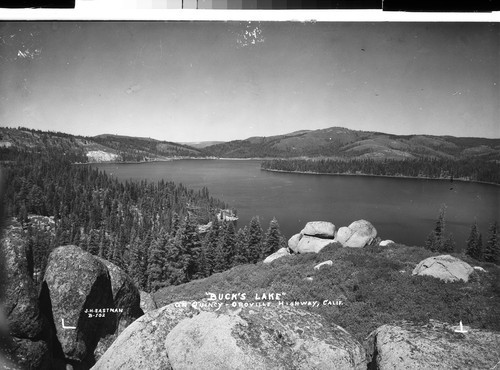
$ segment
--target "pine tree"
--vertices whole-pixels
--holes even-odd
[[[256,263],[260,259],[262,248],[263,231],[262,230],[259,219],[258,217],[253,217],[250,222],[249,229],[247,257],[249,263]]]
[[[223,222],[219,240],[215,253],[215,261],[214,272],[220,272],[224,271],[228,269],[232,266],[235,252],[235,247],[236,241],[234,228],[234,224],[231,222]]]
[[[149,253],[148,264],[148,279],[147,288],[151,291],[156,291],[161,287],[165,285],[164,279],[165,281],[164,267],[166,264],[166,246],[168,235],[162,233],[159,237],[153,240]]]
[[[141,251],[140,244],[137,238],[130,243],[129,249],[130,247],[129,254],[129,260],[128,273],[139,289],[143,289],[142,283],[143,279],[142,271],[141,267],[142,259],[142,255]]]
[[[445,208],[444,206],[440,209],[440,213],[434,229],[428,236],[424,246],[431,251],[436,252],[453,252],[455,248],[455,244],[452,236],[450,233],[446,238],[445,233]]]
[[[197,263],[201,249],[201,244],[197,230],[196,224],[192,221],[190,217],[187,215],[177,233],[176,240],[180,253],[179,257],[182,264],[182,269],[185,275],[186,281],[190,281],[192,279],[197,277],[198,268]]]
[[[206,274],[207,276],[211,275],[214,271],[216,256],[216,251],[218,243],[219,237],[220,228],[220,224],[216,216],[212,222],[212,224],[204,240],[205,260],[206,265],[205,268]]]
[[[271,221],[265,237],[265,240],[263,244],[262,256],[260,257],[263,259],[268,256],[277,251],[280,247],[282,236],[281,238],[281,233],[279,229],[279,225],[277,220],[274,217]]]
[[[479,261],[482,259],[482,247],[481,236],[478,230],[477,223],[476,221],[471,227],[471,231],[468,239],[467,240],[466,254],[475,259]]]
[[[235,252],[233,260],[233,266],[240,265],[248,263],[247,253],[248,245],[248,229],[246,226],[242,229],[239,229],[236,235],[235,248]]]
[[[424,246],[431,251],[435,252],[440,250],[443,242],[443,238],[445,226],[445,207],[440,208],[440,213],[434,229],[429,235]]]
[[[483,255],[484,261],[493,263],[500,264],[500,243],[498,237],[498,225],[496,221],[489,227],[489,235]]]

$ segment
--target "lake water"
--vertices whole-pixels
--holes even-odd
[[[288,238],[301,230],[307,221],[322,220],[333,222],[338,227],[349,225],[354,220],[365,219],[371,222],[376,228],[380,237],[409,245],[422,245],[435,223],[442,205],[446,205],[446,227],[448,232],[452,232],[458,247],[463,248],[473,222],[477,220],[484,244],[488,236],[488,227],[495,220],[500,220],[500,187],[493,185],[431,180],[353,176],[343,176],[296,174],[261,171],[259,160],[179,160],[179,161],[132,164],[100,164],[94,165],[121,180],[144,180],[157,181],[162,179],[179,183],[196,190],[206,186],[212,196],[219,198],[238,211],[238,227],[246,226],[254,215],[259,215],[264,231],[273,217],[277,218],[282,232]]]

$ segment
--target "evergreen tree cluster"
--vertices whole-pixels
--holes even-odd
[[[41,283],[50,250],[62,245],[74,244],[93,254],[111,261],[129,273],[141,290],[154,291],[164,286],[180,284],[226,270],[239,264],[254,263],[274,252],[286,243],[274,218],[265,234],[262,229],[258,218],[254,217],[248,226],[236,232],[234,222],[220,220],[217,213],[228,206],[211,196],[206,188],[196,192],[171,182],[159,181],[158,183],[119,181],[88,165],[74,165],[62,153],[40,154],[14,150],[1,157],[9,179],[6,188],[6,207],[8,216],[15,217],[23,224],[29,238],[28,249],[30,264],[36,282]],[[53,220],[53,226],[43,227],[33,221],[35,215],[45,216],[47,220]],[[210,225],[206,233],[201,232],[201,225]]]
[[[455,251],[455,244],[453,240],[452,234],[445,235],[445,207],[442,207],[437,221],[434,230],[429,234],[425,243],[425,248],[431,251],[436,252],[450,253]]]
[[[358,174],[388,176],[402,176],[422,178],[445,179],[456,179],[487,182],[500,184],[500,173],[497,162],[474,159],[449,160],[423,157],[418,159],[396,160],[387,159],[383,160],[365,159],[338,160],[334,159],[320,159],[316,160],[306,159],[282,159],[266,160],[261,163],[261,168],[265,170],[275,170],[291,172],[307,172],[327,174]]]
[[[498,226],[497,222],[492,223],[489,229],[489,236],[485,246],[483,245],[482,236],[478,228],[477,221],[471,227],[471,231],[467,241],[466,254],[479,261],[489,262],[491,263],[500,264],[500,242],[498,238]]]
[[[498,224],[496,221],[490,225],[488,239],[485,246],[483,245],[482,236],[478,228],[477,221],[473,224],[468,238],[466,244],[465,254],[473,258],[478,261],[490,262],[491,263],[500,264],[500,242],[498,236]],[[425,243],[425,248],[435,252],[450,253],[455,251],[455,244],[453,240],[452,234],[445,235],[445,207],[442,207],[434,228],[429,235]]]

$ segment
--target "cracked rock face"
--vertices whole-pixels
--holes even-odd
[[[56,248],[50,254],[40,296],[42,310],[53,322],[55,326],[56,336],[65,358],[77,362],[92,361],[93,352],[100,338],[108,334],[113,333],[116,326],[116,317],[112,314],[90,318],[84,311],[88,309],[94,310],[114,307],[110,276],[106,267],[89,253],[76,246],[69,245]],[[75,329],[63,328],[63,319],[65,327],[74,327]]]
[[[493,369],[500,359],[500,334],[471,328],[466,334],[455,333],[451,325],[432,320],[428,325],[420,326],[409,323],[403,323],[399,325],[383,325],[370,334],[366,342],[366,348],[369,358],[369,368],[375,368],[380,370],[395,369]]]
[[[196,368],[214,369],[366,369],[366,361],[364,349],[352,336],[339,326],[326,322],[321,316],[293,307],[276,305],[237,309],[224,306],[217,310],[213,308],[193,308],[186,302],[178,302],[148,313],[137,320],[124,331],[92,369],[129,368],[170,369]]]
[[[41,315],[36,288],[30,274],[27,257],[28,253],[26,239],[23,235],[20,223],[15,223],[6,229],[0,245],[6,260],[5,264],[7,281],[5,288],[6,293],[5,310],[9,325],[9,331],[14,344],[5,353],[10,359],[14,359],[23,368],[45,368],[50,361],[48,327],[47,319]]]
[[[459,259],[449,255],[442,255],[438,256],[430,257],[420,262],[415,268],[412,273],[413,275],[430,276],[441,279],[446,282],[452,282],[461,280],[465,282],[468,282],[470,276],[474,271],[473,267]]]

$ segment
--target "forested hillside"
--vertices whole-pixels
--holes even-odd
[[[455,179],[495,183],[500,184],[500,173],[499,164],[494,161],[484,161],[477,159],[462,160],[439,159],[426,159],[386,160],[361,159],[343,160],[321,159],[316,160],[310,159],[277,159],[262,161],[261,169],[291,172],[306,172],[328,174],[345,174],[354,175],[359,174],[383,176],[401,176],[423,178],[446,179]]]
[[[68,156],[78,156],[80,162],[132,161],[137,162],[159,160],[168,160],[173,158],[194,157],[203,156],[199,150],[186,145],[146,138],[131,137],[114,135],[101,135],[94,137],[77,136],[59,132],[36,130],[21,127],[17,128],[0,128],[0,148],[14,148],[20,150],[26,150],[31,152],[46,153],[56,152],[61,155]]]
[[[157,183],[139,182],[121,182],[86,164],[72,164],[84,160],[83,153],[64,152],[59,148],[52,148],[44,152],[19,150],[14,147],[0,149],[0,159],[7,177],[6,192],[6,208],[8,216],[15,217],[22,223],[30,244],[29,258],[34,279],[37,283],[41,283],[50,251],[61,245],[74,244],[95,255],[105,258],[127,271],[141,289],[149,291],[173,284],[179,284],[225,270],[239,264],[256,262],[278,249],[284,242],[276,220],[272,221],[267,233],[263,231],[257,218],[253,219],[248,227],[237,231],[233,222],[218,220],[219,211],[228,208],[224,203],[211,197],[206,187],[196,192],[170,182],[161,181]]]

